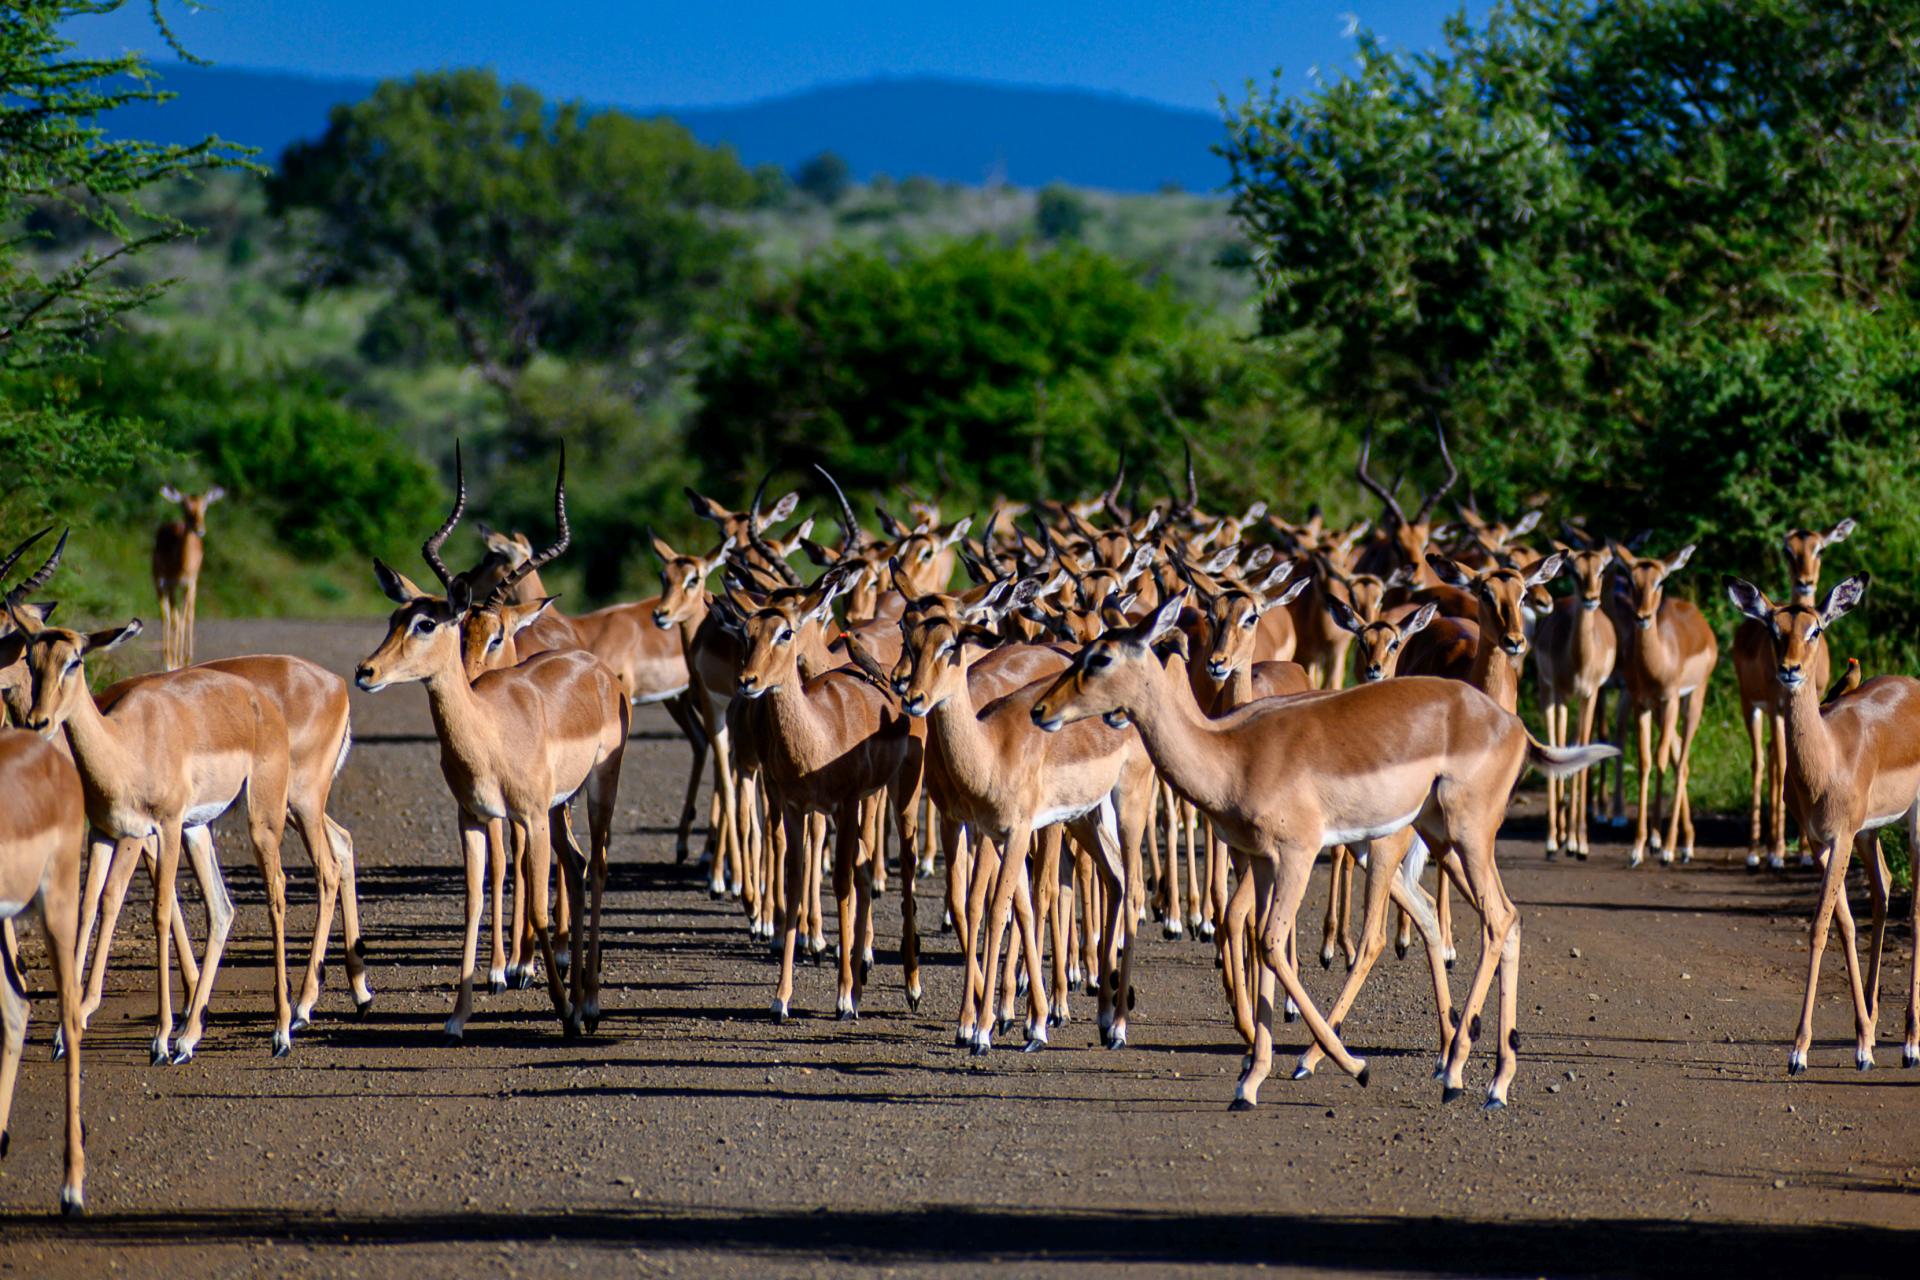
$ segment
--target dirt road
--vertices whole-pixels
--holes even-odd
[[[830,1274],[1008,1267],[1014,1275],[1106,1264],[1156,1276],[1225,1264],[1306,1273],[1617,1274],[1869,1270],[1920,1239],[1920,1075],[1896,1065],[1912,940],[1904,922],[1891,930],[1878,1071],[1856,1073],[1840,963],[1831,947],[1811,1073],[1790,1083],[1784,1068],[1802,978],[1809,875],[1751,875],[1718,846],[1690,868],[1627,870],[1621,847],[1602,846],[1587,865],[1543,861],[1537,825],[1516,817],[1500,856],[1524,920],[1521,1068],[1507,1112],[1487,1116],[1468,1098],[1443,1107],[1432,1066],[1424,961],[1387,957],[1344,1034],[1374,1065],[1368,1090],[1330,1070],[1295,1084],[1280,1070],[1254,1114],[1226,1112],[1239,1059],[1208,945],[1147,939],[1129,1048],[1101,1050],[1084,996],[1047,1052],[971,1058],[950,1043],[958,975],[951,936],[928,937],[928,1001],[911,1016],[899,991],[897,883],[880,904],[881,954],[859,1023],[833,1021],[831,968],[802,969],[793,1024],[776,1028],[765,1014],[774,972],[730,905],[711,902],[670,850],[687,753],[663,714],[643,713],[629,754],[614,851],[605,1019],[594,1039],[564,1044],[540,991],[482,997],[464,1048],[439,1047],[462,912],[452,816],[419,689],[355,697],[356,748],[335,794],[335,815],[355,832],[376,1008],[354,1020],[337,961],[318,1018],[285,1061],[269,1057],[264,902],[243,842],[219,838],[240,910],[208,1037],[188,1066],[148,1066],[152,953],[143,885],[124,917],[107,1001],[86,1041],[90,1218],[57,1221],[59,1075],[46,1061],[52,1001],[39,989],[8,1159],[0,1168],[0,1275],[159,1275]],[[373,625],[203,624],[200,652],[295,651],[346,672],[379,638]],[[290,937],[311,927],[312,875],[291,837]],[[1313,968],[1307,982],[1328,1001],[1341,975]],[[1462,916],[1460,986],[1477,950]],[[1305,914],[1317,940],[1318,886]]]

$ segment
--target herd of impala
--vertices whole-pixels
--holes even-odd
[[[570,544],[562,455],[549,545],[481,528],[486,557],[456,573],[441,554],[467,503],[463,466],[451,514],[421,548],[433,590],[376,560],[378,585],[395,604],[384,639],[351,675],[362,691],[423,683],[458,817],[467,895],[463,947],[447,1040],[457,1044],[472,1013],[482,907],[491,905],[489,990],[544,982],[566,1036],[593,1032],[599,1019],[602,902],[624,749],[635,704],[661,702],[693,748],[675,855],[687,861],[700,787],[712,758],[707,887],[742,902],[749,930],[778,960],[772,1015],[789,1017],[798,948],[837,955],[837,1013],[856,1018],[873,958],[874,906],[896,848],[905,1002],[921,1004],[916,880],[945,861],[944,914],[965,959],[955,1038],[977,1054],[1017,1026],[1031,1051],[1066,1021],[1073,988],[1095,995],[1102,1042],[1127,1043],[1136,930],[1145,919],[1212,941],[1245,1059],[1232,1107],[1251,1108],[1272,1065],[1272,1013],[1302,1017],[1311,1039],[1295,1078],[1325,1059],[1367,1082],[1339,1032],[1397,917],[1402,954],[1418,930],[1432,970],[1442,1098],[1457,1097],[1496,977],[1497,1059],[1485,1105],[1504,1107],[1516,1066],[1520,921],[1495,859],[1495,840],[1524,770],[1548,778],[1547,856],[1588,857],[1590,822],[1608,820],[1585,772],[1620,749],[1594,740],[1606,691],[1617,691],[1616,743],[1635,742],[1639,776],[1631,862],[1693,856],[1688,762],[1719,647],[1699,609],[1664,592],[1694,548],[1651,556],[1564,523],[1565,541],[1530,545],[1539,512],[1502,524],[1464,507],[1451,527],[1432,518],[1458,473],[1441,437],[1446,479],[1412,514],[1358,462],[1382,515],[1343,529],[1287,521],[1258,504],[1236,515],[1203,512],[1189,464],[1185,497],[1130,510],[1114,484],[1087,500],[1000,505],[979,532],[921,500],[869,530],[824,470],[838,545],[814,540],[793,493],[737,512],[689,490],[695,514],[717,526],[715,549],[698,555],[654,537],[662,594],[571,618],[553,608],[538,573]],[[67,1092],[65,1211],[82,1208],[81,1039],[100,1001],[115,925],[136,867],[151,872],[157,964],[154,1063],[186,1061],[197,1051],[233,914],[208,824],[242,803],[273,927],[275,1056],[313,1016],[337,906],[355,1007],[370,1007],[350,834],[327,810],[351,741],[346,680],[297,656],[193,661],[194,606],[208,506],[223,495],[166,490],[184,516],[160,527],[153,555],[168,669],[91,691],[87,663],[140,633],[139,622],[92,632],[56,627],[43,599],[68,539],[8,590],[5,584],[45,529],[0,560],[0,690],[15,730],[0,730],[1,1153],[26,1030],[26,992],[11,918],[38,904],[58,1000]],[[1733,651],[1754,754],[1750,864],[1784,865],[1789,812],[1823,877],[1790,1071],[1805,1070],[1822,948],[1837,915],[1855,1012],[1858,1066],[1872,1066],[1889,879],[1874,829],[1903,819],[1920,846],[1920,680],[1852,675],[1830,698],[1826,630],[1866,595],[1864,574],[1816,599],[1821,556],[1855,526],[1787,533],[1792,595],[1782,604],[1736,578],[1725,589],[1743,616]],[[1347,958],[1345,986],[1324,1016],[1300,981],[1295,918],[1323,851],[1331,869],[1320,960]],[[287,979],[282,837],[290,819],[314,863],[320,902],[298,995]],[[1450,988],[1454,895],[1480,918],[1480,955],[1459,1007]],[[1844,884],[1855,851],[1866,869],[1874,914],[1864,976]],[[208,908],[209,933],[196,957],[174,888],[183,848]],[[1529,653],[1547,733],[1543,744],[1516,715]],[[1920,972],[1909,986],[1904,1061],[1920,1063]],[[177,1039],[169,982],[175,951],[187,1002]],[[1358,940],[1349,927],[1354,869],[1367,871]],[[820,903],[829,874],[838,926],[830,948]],[[1611,820],[1624,825],[1624,770],[1617,771]],[[809,582],[790,563],[802,555],[823,570]],[[570,819],[584,796],[587,845]]]

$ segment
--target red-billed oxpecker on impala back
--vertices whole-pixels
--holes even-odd
[[[152,571],[163,624],[163,658],[165,670],[173,670],[192,663],[198,577],[202,569],[207,509],[226,495],[224,489],[217,485],[198,495],[186,495],[169,483],[160,490],[162,498],[181,507],[181,518],[164,522],[156,530],[152,559]]]
[[[9,1124],[29,1013],[24,976],[14,945],[13,919],[38,907],[58,999],[60,1043],[64,1048],[66,1084],[64,1179],[58,1201],[64,1214],[84,1211],[85,1155],[81,1111],[81,1024],[78,964],[81,855],[86,833],[85,797],[72,761],[53,744],[30,732],[0,728],[0,794],[9,798],[0,807],[0,1028],[0,1157],[10,1145]],[[0,671],[18,666],[29,643],[27,633],[10,627],[0,634]],[[23,596],[45,583],[58,559],[59,548],[44,567],[5,596],[10,609],[24,608]],[[48,531],[43,529],[19,545],[0,564],[0,586],[26,549]]]
[[[1873,1066],[1888,873],[1879,845],[1878,829],[1904,820],[1910,848],[1920,848],[1920,680],[1899,676],[1878,676],[1836,702],[1821,706],[1809,670],[1826,629],[1863,600],[1870,580],[1863,574],[1839,583],[1820,607],[1804,597],[1776,606],[1749,582],[1728,579],[1728,595],[1743,614],[1766,627],[1774,657],[1775,677],[1784,694],[1787,743],[1787,802],[1808,847],[1823,867],[1821,892],[1811,925],[1806,985],[1796,1037],[1789,1058],[1790,1074],[1807,1070],[1820,967],[1830,925],[1837,916],[1855,1018],[1856,1064],[1862,1071]],[[1869,962],[1863,982],[1846,890],[1847,871],[1856,853],[1864,863],[1872,895],[1873,920]],[[1903,1063],[1920,1066],[1920,964],[1918,960],[1909,981]]]
[[[1622,721],[1630,709],[1637,720],[1639,786],[1636,837],[1630,856],[1631,866],[1643,862],[1650,838],[1650,824],[1658,824],[1659,790],[1669,765],[1675,768],[1675,791],[1664,846],[1656,829],[1651,836],[1663,862],[1672,862],[1677,844],[1682,862],[1692,860],[1694,833],[1688,790],[1691,747],[1699,725],[1719,646],[1711,627],[1691,602],[1664,598],[1664,582],[1687,563],[1694,549],[1690,544],[1671,557],[1639,556],[1615,541],[1609,545],[1616,562],[1627,576],[1628,594],[1623,602],[1623,647],[1618,663],[1623,678]],[[1653,732],[1655,710],[1660,712],[1660,736],[1656,754]]]
[[[1749,847],[1745,865],[1757,868],[1764,854],[1773,869],[1784,868],[1786,850],[1784,781],[1786,772],[1785,717],[1789,699],[1776,677],[1771,629],[1756,619],[1746,618],[1735,628],[1732,655],[1752,755]],[[1823,550],[1844,540],[1856,528],[1853,519],[1844,519],[1827,531],[1796,529],[1787,534],[1781,547],[1791,574],[1794,600],[1811,604],[1817,593]],[[1817,641],[1806,668],[1817,697],[1825,691],[1830,677],[1830,658],[1823,638]],[[1810,862],[1810,852],[1803,849],[1802,860]]]
[[[549,996],[568,1036],[592,1029],[598,1018],[598,903],[585,896],[586,857],[571,842],[563,810],[584,792],[595,859],[605,859],[630,716],[630,706],[617,678],[598,658],[582,650],[550,651],[469,681],[461,652],[461,625],[475,604],[466,579],[447,572],[437,552],[462,512],[458,501],[451,516],[422,551],[445,587],[446,597],[431,596],[378,559],[374,563],[380,587],[397,605],[383,643],[356,669],[355,683],[368,693],[415,680],[424,683],[441,749],[441,769],[456,802],[466,876],[465,939],[455,1007],[444,1028],[449,1043],[460,1043],[471,1008],[489,821],[509,823],[520,847],[531,922],[547,969]],[[546,883],[557,836],[570,899],[588,922],[582,954],[571,967],[571,990],[562,991],[549,928],[546,895],[537,889]],[[563,462],[555,499],[558,542],[567,540]]]
[[[1577,549],[1557,544],[1577,588],[1542,617],[1535,631],[1536,676],[1549,742],[1559,747],[1570,743],[1570,705],[1578,703],[1577,745],[1591,743],[1600,692],[1615,671],[1619,643],[1618,632],[1605,607],[1612,553],[1605,545]],[[1584,772],[1563,784],[1550,778],[1547,785],[1547,858],[1561,851],[1583,860],[1589,855],[1588,775]]]
[[[1513,785],[1526,765],[1568,773],[1612,753],[1613,748],[1552,749],[1533,741],[1521,723],[1478,690],[1457,681],[1402,679],[1333,692],[1264,700],[1210,721],[1152,651],[1153,642],[1175,625],[1186,598],[1181,592],[1139,625],[1115,631],[1089,645],[1033,706],[1034,721],[1049,731],[1091,716],[1136,727],[1157,769],[1212,820],[1224,840],[1251,855],[1262,956],[1299,1007],[1315,1042],[1344,1070],[1365,1081],[1366,1063],[1350,1054],[1315,1007],[1287,956],[1284,942],[1320,850],[1338,843],[1369,843],[1413,825],[1441,856],[1457,857],[1484,918],[1483,950],[1447,1057],[1444,1098],[1459,1096],[1481,1004],[1500,969],[1499,1067],[1487,1095],[1489,1106],[1504,1106],[1515,1066],[1519,923],[1494,861],[1494,842]],[[1261,1008],[1257,1046],[1236,1090],[1235,1109],[1251,1107],[1271,1066],[1270,1008]]]

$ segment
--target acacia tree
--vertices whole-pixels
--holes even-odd
[[[115,317],[154,298],[170,281],[128,282],[114,272],[126,260],[158,245],[194,234],[190,226],[141,201],[141,191],[166,180],[241,163],[245,152],[210,138],[189,147],[107,137],[97,118],[131,102],[163,102],[175,96],[158,88],[149,67],[137,53],[107,58],[75,58],[60,26],[68,20],[113,11],[123,0],[29,0],[11,5],[0,25],[0,228],[0,339],[0,364],[31,364],[71,352]],[[40,252],[52,238],[48,223],[56,218],[74,227],[62,239],[77,246],[68,254]],[[171,40],[156,0],[151,0],[155,22]]]
[[[1920,4],[1809,6],[1786,0],[1510,0],[1478,24],[1452,19],[1439,54],[1406,57],[1361,34],[1354,73],[1301,98],[1257,93],[1233,114],[1226,146],[1234,196],[1266,293],[1261,322],[1268,335],[1309,335],[1326,357],[1314,366],[1313,397],[1353,429],[1399,423],[1401,449],[1415,449],[1436,412],[1471,449],[1481,498],[1510,507],[1538,490],[1628,530],[1652,525],[1665,540],[1706,539],[1710,561],[1769,574],[1778,530],[1873,500],[1887,515],[1859,550],[1894,572],[1875,586],[1880,605],[1920,614],[1912,563],[1915,550],[1912,387],[1920,384],[1913,256],[1920,205]]]
[[[706,148],[676,123],[547,103],[528,86],[502,84],[488,71],[462,70],[387,81],[361,102],[335,107],[324,137],[289,149],[269,190],[274,209],[313,214],[312,284],[374,282],[391,288],[396,309],[426,307],[452,325],[466,359],[511,400],[533,360],[544,353],[651,369],[676,352],[691,317],[734,262],[741,239],[710,217],[712,210],[744,207],[756,197],[755,182],[729,149]]]

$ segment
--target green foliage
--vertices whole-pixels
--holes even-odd
[[[740,246],[737,235],[713,223],[708,209],[746,207],[756,196],[756,183],[729,150],[706,148],[669,120],[642,121],[616,112],[587,113],[576,104],[552,106],[524,85],[501,86],[490,72],[465,70],[384,82],[364,101],[336,108],[322,139],[290,148],[270,189],[276,212],[308,211],[314,243],[313,284],[377,283],[390,289],[398,309],[428,303],[452,326],[470,363],[508,394],[540,354],[619,362],[672,350],[689,316],[727,274]]]
[[[852,183],[850,168],[844,158],[828,150],[806,160],[795,171],[793,181],[795,187],[821,204],[830,207],[837,204],[846,194]]]
[[[1269,360],[1213,327],[1198,327],[1166,290],[1143,284],[1126,265],[1083,249],[1029,250],[975,239],[888,257],[861,251],[840,252],[792,274],[746,302],[711,338],[712,355],[694,383],[700,405],[691,430],[707,483],[723,494],[743,492],[769,467],[796,476],[815,462],[827,463],[850,489],[880,490],[900,481],[957,495],[1028,495],[1080,491],[1108,478],[1124,451],[1134,459],[1136,481],[1161,484],[1179,465],[1182,430],[1194,437],[1211,493],[1247,497],[1284,474],[1288,491],[1315,478],[1330,480],[1325,443],[1298,449],[1318,432]]]
[[[115,279],[110,269],[149,249],[192,234],[189,225],[142,201],[141,190],[157,181],[239,163],[242,153],[211,138],[191,146],[167,146],[135,140],[108,140],[94,118],[127,103],[164,101],[171,96],[153,88],[147,67],[136,53],[101,60],[72,57],[60,26],[69,19],[119,8],[109,0],[30,0],[10,5],[0,31],[0,205],[0,254],[0,362],[17,367],[69,353],[116,317],[150,300],[165,286],[159,282],[128,284]],[[66,250],[51,260],[24,252],[40,243]]]
[[[1476,27],[1453,19],[1442,53],[1408,58],[1362,34],[1356,73],[1302,99],[1257,95],[1234,115],[1226,148],[1236,201],[1266,294],[1262,324],[1268,335],[1320,335],[1311,396],[1351,429],[1393,423],[1384,451],[1430,454],[1430,417],[1446,422],[1482,506],[1510,511],[1538,492],[1620,534],[1651,527],[1656,548],[1701,541],[1701,566],[1775,579],[1777,538],[1788,528],[1855,514],[1864,526],[1843,560],[1876,570],[1874,629],[1910,635],[1920,616],[1912,556],[1920,540],[1912,391],[1919,383],[1912,262],[1920,189],[1911,155],[1920,7],[1697,1],[1513,0]]]
[[[243,506],[269,520],[277,540],[297,555],[315,560],[383,548],[432,522],[442,499],[427,467],[376,423],[339,403],[338,391],[312,373],[283,370],[245,371],[185,359],[161,343],[123,341],[73,369],[16,379],[8,395],[38,396],[59,405],[59,419],[83,423],[84,450],[44,438],[30,463],[37,474],[61,476],[66,484],[111,481],[134,513],[144,511],[162,482],[190,489],[217,482],[228,489],[233,507]],[[76,451],[88,456],[87,470],[69,469]]]
[[[1083,197],[1072,189],[1055,183],[1042,190],[1037,199],[1035,213],[1035,227],[1040,238],[1047,241],[1079,240],[1084,232],[1089,215],[1088,207]]]

